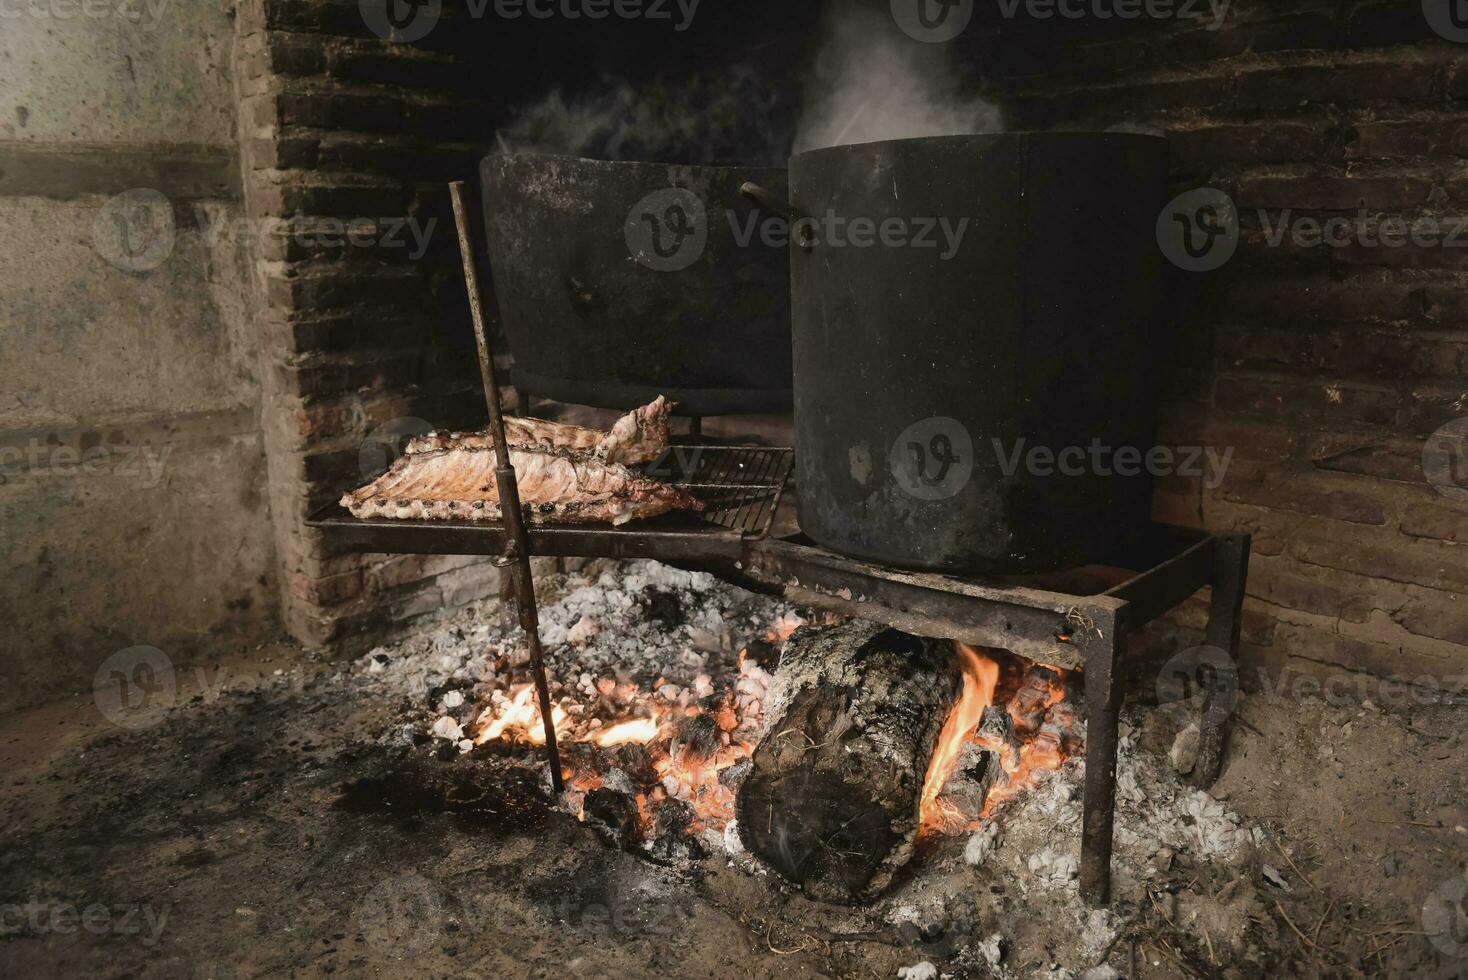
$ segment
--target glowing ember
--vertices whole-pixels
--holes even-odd
[[[721,830],[734,816],[734,789],[720,781],[720,774],[751,754],[752,747],[742,736],[750,734],[760,721],[770,677],[755,661],[740,653],[737,674],[728,679],[733,689],[717,690],[709,675],[699,675],[687,689],[658,678],[649,691],[608,677],[593,680],[584,675],[578,687],[584,693],[593,692],[594,705],[554,706],[553,720],[558,742],[615,750],[620,746],[639,745],[647,748],[645,784],[633,787],[642,831],[652,828],[654,807],[673,798],[691,806],[694,817],[689,829],[696,833],[706,828]],[[509,697],[497,691],[478,718],[474,745],[496,742],[544,745],[544,733],[533,685],[513,687]],[[608,756],[595,762],[595,767],[565,772],[569,804],[580,811],[586,794],[604,785],[603,774],[617,764]],[[791,633],[801,623],[781,621],[769,636]],[[608,724],[597,714],[623,719]]]

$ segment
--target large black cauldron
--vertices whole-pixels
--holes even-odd
[[[782,243],[766,244],[761,223],[768,217],[738,193],[741,183],[750,179],[785,190],[784,170],[613,162],[533,154],[489,156],[481,165],[486,225],[494,291],[514,362],[513,384],[537,396],[624,410],[663,394],[678,403],[681,414],[708,415],[790,411],[791,363],[788,262]]]
[[[1154,231],[1166,192],[1167,149],[1163,139],[1129,134],[1057,133],[928,138],[836,147],[799,154],[790,163],[790,204],[807,219],[791,246],[797,459],[802,530],[817,542],[853,556],[919,569],[1003,573],[1051,569],[1099,560],[1149,517],[1151,480],[1135,462],[1153,442],[1161,255]]]

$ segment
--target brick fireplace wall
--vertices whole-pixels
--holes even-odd
[[[1178,273],[1164,396],[1162,439],[1177,445],[1233,446],[1235,458],[1217,487],[1195,477],[1165,480],[1155,500],[1159,519],[1255,535],[1245,634],[1250,659],[1273,670],[1356,671],[1444,680],[1468,672],[1468,507],[1435,491],[1423,473],[1423,441],[1468,411],[1468,84],[1468,44],[1449,43],[1432,30],[1418,1],[1234,0],[1218,29],[1188,19],[1029,18],[984,17],[961,42],[974,70],[1000,93],[1010,129],[1131,129],[1167,133],[1172,143],[1174,193],[1207,186],[1229,194],[1240,215],[1241,235],[1236,255],[1215,273]],[[1455,244],[1429,239],[1392,248],[1366,244],[1358,229],[1392,216],[1457,234]],[[1343,245],[1316,245],[1307,225],[1272,245],[1270,232],[1282,222],[1349,218]],[[1180,622],[1201,627],[1204,606],[1195,602]]]
[[[282,567],[282,615],[289,633],[309,645],[352,649],[381,639],[417,618],[442,614],[496,590],[497,571],[481,559],[335,554],[303,521],[310,513],[365,480],[360,458],[382,432],[423,426],[468,428],[482,426],[485,414],[446,181],[465,180],[474,196],[478,158],[495,142],[498,127],[555,90],[572,102],[581,94],[653,80],[681,93],[684,81],[750,52],[746,39],[769,40],[771,26],[730,6],[704,10],[683,30],[670,21],[496,15],[496,5],[444,0],[436,27],[408,43],[378,36],[363,13],[385,9],[385,0],[239,0],[235,39],[245,200],[257,228],[264,418],[272,515]],[[377,222],[382,233],[406,220],[408,247],[346,246],[313,232],[325,222]],[[783,18],[778,38],[811,28],[808,12]],[[427,236],[427,250],[415,257],[414,234]]]
[[[337,554],[302,523],[310,513],[363,481],[362,454],[374,435],[424,424],[461,427],[481,425],[484,413],[446,183],[453,178],[473,182],[488,125],[487,104],[474,96],[475,39],[449,21],[416,45],[386,40],[370,31],[356,0],[247,0],[237,8],[236,52],[245,197],[251,219],[261,230],[257,260],[265,430],[271,506],[282,570],[283,618],[290,633],[307,645],[350,649],[381,638],[397,626],[462,605],[496,590],[497,570],[481,560],[454,557]],[[348,223],[362,231],[355,245],[340,233]]]
[[[1468,48],[1434,34],[1416,1],[1233,0],[1217,25],[1183,18],[1033,18],[1022,0],[1011,17],[983,2],[958,45],[972,74],[996,94],[1011,129],[1120,128],[1166,133],[1172,140],[1174,192],[1214,187],[1235,201],[1243,228],[1237,254],[1218,272],[1176,275],[1162,423],[1166,442],[1233,450],[1221,483],[1194,476],[1164,480],[1156,497],[1158,518],[1256,535],[1245,639],[1251,661],[1269,667],[1449,678],[1468,666],[1466,511],[1429,485],[1420,462],[1424,439],[1468,410],[1468,312],[1461,250],[1438,242],[1372,249],[1354,231],[1344,246],[1310,244],[1296,234],[1272,245],[1269,231],[1283,220],[1342,218],[1374,227],[1382,215],[1449,222],[1468,213]],[[633,72],[635,65],[708,66],[696,43],[627,26],[642,47],[609,43],[606,23],[580,49],[567,43],[568,24],[548,24],[539,42],[445,2],[446,24],[413,45],[382,40],[368,29],[355,0],[244,0],[235,21],[245,199],[252,219],[272,228],[330,218],[410,219],[433,232],[421,257],[407,249],[330,246],[282,233],[259,236],[264,424],[286,625],[308,644],[360,645],[399,625],[490,593],[497,577],[482,561],[332,554],[301,520],[359,477],[363,441],[396,418],[474,426],[483,417],[444,181],[474,178],[475,160],[512,104],[559,80],[586,89],[602,70]],[[705,13],[698,27],[729,50],[727,26]],[[1202,624],[1201,600],[1177,618],[1184,633]]]

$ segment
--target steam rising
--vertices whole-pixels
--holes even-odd
[[[520,113],[516,121],[498,131],[500,150],[508,152],[541,152],[614,160],[640,160],[695,164],[742,163],[752,165],[782,165],[787,155],[796,104],[793,94],[780,89],[769,76],[747,65],[676,81],[660,80],[635,86],[625,80],[607,77],[595,91],[568,99],[557,89]]]
[[[915,41],[903,34],[889,17],[861,9],[838,13],[832,20],[807,85],[795,143],[795,152],[836,145],[902,138],[999,132],[1003,129],[1001,112],[995,105],[967,92],[949,46]]]

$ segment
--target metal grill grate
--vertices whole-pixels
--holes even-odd
[[[774,517],[793,466],[793,450],[787,447],[691,445],[672,445],[644,469],[647,474],[688,490],[707,505],[702,517],[704,521],[746,534],[766,534]]]

